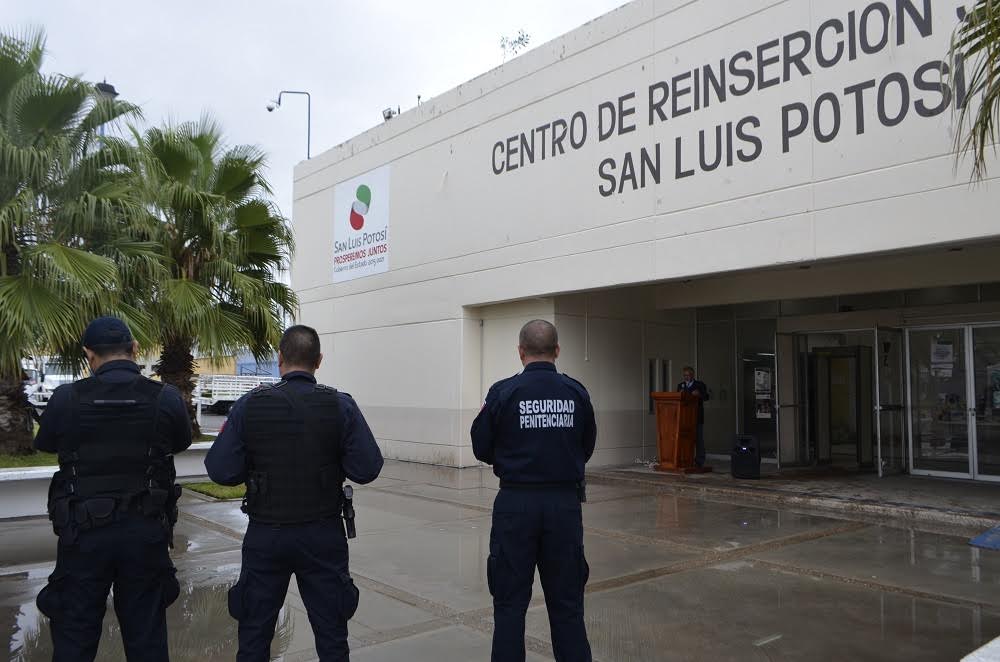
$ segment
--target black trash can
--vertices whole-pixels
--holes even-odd
[[[733,478],[742,479],[760,479],[761,462],[758,439],[752,435],[737,435],[736,442],[731,454],[731,473]]]

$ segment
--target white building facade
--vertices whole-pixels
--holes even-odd
[[[883,473],[906,472],[1000,480],[1000,194],[991,179],[975,186],[954,153],[959,110],[971,101],[963,69],[947,65],[949,40],[959,20],[956,4],[929,0],[739,0],[637,0],[298,166],[295,175],[293,284],[302,301],[301,321],[320,331],[326,358],[319,378],[350,393],[359,401],[387,457],[454,466],[475,465],[468,430],[492,381],[517,373],[516,335],[523,322],[536,317],[554,321],[561,335],[560,369],[588,386],[596,406],[600,434],[593,463],[607,465],[657,459],[649,390],[671,390],[690,364],[713,391],[707,410],[708,453],[727,454],[737,434],[754,434],[766,459],[783,467],[833,464]]]

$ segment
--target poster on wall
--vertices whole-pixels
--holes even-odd
[[[955,355],[954,346],[953,342],[949,339],[939,339],[934,340],[931,346],[931,376],[942,379],[950,379],[953,375]]]
[[[386,165],[336,185],[333,194],[334,251],[333,256],[333,282],[338,283],[389,271],[390,166]]]
[[[771,371],[766,368],[754,368],[754,389],[757,400],[770,399],[772,387],[772,378]]]

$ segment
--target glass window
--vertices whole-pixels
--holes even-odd
[[[777,458],[777,437],[774,384],[776,319],[737,321],[737,349],[739,384],[739,401],[738,412],[740,433],[757,436],[763,458]]]
[[[771,318],[777,318],[779,311],[779,306],[777,301],[768,301],[764,302],[757,302],[734,305],[733,312],[736,319],[743,319],[747,320]]]
[[[780,302],[780,312],[782,316],[794,316],[824,314],[833,313],[837,313],[837,297],[824,297],[822,298],[817,298],[786,300]]]
[[[1000,475],[1000,328],[973,328],[973,357],[975,381],[976,439],[979,473],[994,476]]]
[[[733,311],[731,306],[725,305],[723,306],[718,306],[701,308],[697,309],[696,314],[698,322],[711,321],[731,321],[733,318]]]
[[[705,442],[707,452],[728,454],[732,449],[735,436],[735,425],[736,409],[734,375],[734,357],[735,349],[734,326],[730,320],[721,322],[699,323],[697,343],[698,353],[698,378],[707,384],[710,390],[710,400],[705,403]]]
[[[968,303],[973,303],[979,301],[979,287],[974,285],[929,288],[906,291],[906,306],[925,306]]]
[[[839,297],[839,312],[848,312],[858,310],[871,310],[897,308],[905,305],[904,292],[877,292],[871,293],[844,295]]]
[[[933,330],[911,330],[909,340],[913,463],[915,469],[969,474],[969,443],[964,328]]]
[[[981,285],[979,289],[980,293],[980,299],[983,301],[1000,301],[1000,283],[989,283]]]

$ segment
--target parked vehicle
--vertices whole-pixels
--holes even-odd
[[[30,359],[22,359],[21,363],[24,377],[23,386],[24,391],[30,403],[39,416],[46,406],[52,390],[45,384],[46,376],[40,368],[40,366],[36,366],[35,361]]]
[[[224,415],[228,414],[230,407],[241,397],[253,389],[263,384],[271,384],[279,382],[281,378],[265,376],[203,375],[198,378],[197,388],[194,401],[214,414]]]

